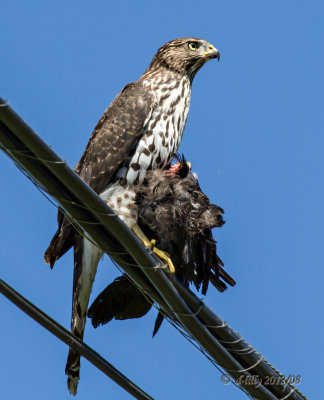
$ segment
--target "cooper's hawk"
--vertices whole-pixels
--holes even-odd
[[[196,38],[181,38],[169,42],[160,48],[147,69],[138,81],[126,85],[104,113],[94,130],[83,155],[74,169],[80,176],[119,216],[139,236],[136,223],[138,217],[133,187],[143,181],[146,171],[167,166],[177,151],[181,140],[189,109],[192,80],[197,72],[208,59],[219,58],[219,52],[209,42]],[[98,262],[102,255],[102,251],[90,242],[75,235],[75,230],[60,212],[58,218],[58,229],[45,254],[45,261],[53,267],[55,261],[73,246],[75,251],[72,318],[72,332],[83,339],[84,328],[89,298]],[[79,355],[70,350],[66,368],[69,389],[72,394],[76,393],[79,378],[80,360]],[[168,262],[170,270],[173,266],[167,256],[161,253]]]
[[[227,285],[234,286],[235,282],[222,268],[223,264],[216,252],[216,243],[213,239],[211,229],[215,227],[221,227],[224,223],[222,216],[224,211],[219,207],[211,203],[207,197],[201,190],[196,176],[192,174],[186,162],[177,163],[169,170],[156,170],[148,172],[143,184],[139,185],[135,188],[139,219],[138,222],[148,238],[155,238],[159,248],[169,253],[174,263],[177,277],[187,286],[192,282],[205,295],[210,281],[221,293],[226,289]],[[88,316],[92,319],[93,327],[110,322],[113,318],[121,320],[133,318],[140,318],[150,310],[152,303],[124,274],[110,284],[96,299],[89,309]],[[161,312],[157,319],[153,334],[156,333],[163,319]]]

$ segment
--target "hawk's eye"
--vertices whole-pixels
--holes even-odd
[[[199,45],[195,42],[190,42],[188,46],[191,51],[197,51],[199,47]]]

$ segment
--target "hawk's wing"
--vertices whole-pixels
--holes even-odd
[[[95,192],[100,194],[107,186],[114,174],[125,159],[131,154],[144,131],[144,128],[151,116],[154,98],[140,82],[135,82],[126,85],[104,113],[94,130],[91,136],[87,146],[80,160],[74,169],[80,176]],[[53,266],[56,260],[69,250],[73,244],[74,229],[59,210],[58,217],[58,229],[45,253],[45,262]]]
[[[125,86],[121,92],[110,105],[101,118],[94,130],[82,157],[75,168],[75,170],[80,176],[92,189],[98,193],[102,192],[108,184],[120,165],[129,155],[141,136],[143,129],[150,118],[153,104],[153,97],[141,83],[135,82]]]

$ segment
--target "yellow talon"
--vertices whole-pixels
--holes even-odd
[[[151,240],[148,239],[140,227],[136,224],[134,224],[131,228],[134,233],[138,238],[144,245],[146,247],[156,254],[159,258],[167,263],[169,270],[171,274],[175,273],[175,268],[169,254],[155,247],[156,242],[157,241],[153,239]]]
[[[153,253],[155,253],[158,257],[166,262],[168,266],[169,270],[170,273],[173,274],[175,273],[175,268],[169,254],[161,250],[156,247],[153,248]]]
[[[148,242],[150,243],[149,246],[146,246],[151,250],[153,250],[154,249],[156,244],[156,240],[154,239],[152,239],[152,240]]]

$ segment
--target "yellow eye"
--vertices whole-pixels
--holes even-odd
[[[190,42],[188,46],[191,51],[197,51],[199,46],[197,43],[193,42]]]

